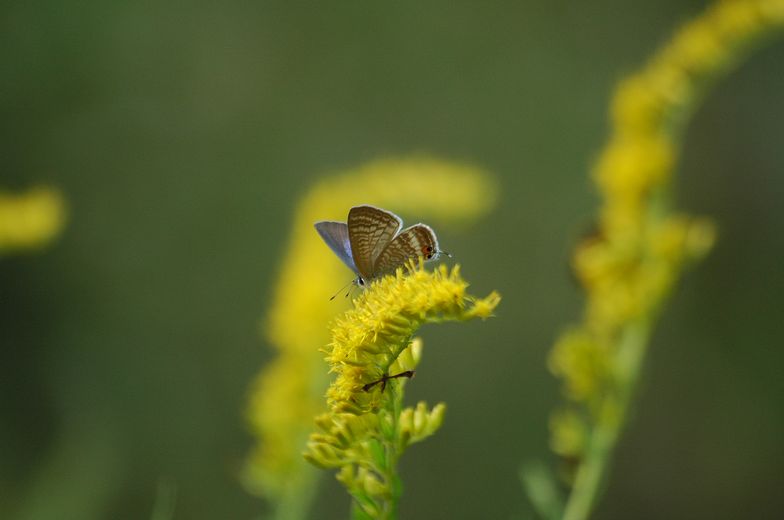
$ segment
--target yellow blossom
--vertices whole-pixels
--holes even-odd
[[[607,198],[628,198],[633,200],[649,194],[650,189],[668,180],[674,157],[673,145],[668,137],[657,133],[648,135],[622,136],[617,137],[607,145],[599,159],[595,173],[597,183]]]
[[[38,187],[20,195],[0,192],[0,253],[11,250],[32,249],[46,245],[60,232],[65,220],[65,204],[59,192],[52,188],[46,187]]]
[[[373,283],[372,287],[355,300],[354,307],[337,319],[332,329],[333,340],[328,346],[326,359],[337,376],[327,393],[327,400],[332,412],[363,413],[374,410],[383,391],[380,385],[370,391],[362,390],[365,386],[389,374],[390,366],[407,346],[415,330],[425,323],[448,321],[461,321],[477,317],[488,317],[500,300],[499,294],[493,293],[485,299],[475,299],[464,294],[467,284],[459,275],[459,265],[450,270],[443,265],[431,273],[420,266],[409,265],[406,269],[398,268],[394,276],[387,276]],[[400,367],[405,371],[413,368]]]
[[[435,433],[443,421],[446,406],[441,403],[431,409],[422,401],[414,408],[402,408],[403,389],[407,379],[412,376],[421,356],[421,340],[411,338],[422,324],[490,317],[501,300],[496,291],[481,300],[466,294],[467,283],[461,278],[458,265],[450,270],[444,264],[431,272],[425,270],[421,257],[419,263],[411,262],[404,268],[373,282],[346,313],[336,319],[332,327],[332,340],[325,351],[330,370],[337,375],[326,394],[329,412],[316,418],[317,431],[311,435],[304,458],[321,468],[340,468],[337,476],[353,497],[355,505],[367,515],[377,518],[393,518],[401,487],[396,472],[396,464],[406,447]]]
[[[611,106],[612,132],[591,173],[601,198],[595,234],[578,244],[571,263],[587,295],[581,323],[568,329],[555,343],[550,358],[550,368],[562,381],[571,406],[554,414],[551,424],[553,449],[576,464],[572,492],[563,512],[566,520],[586,518],[594,502],[610,453],[623,425],[654,322],[685,267],[706,255],[715,241],[716,232],[713,223],[672,210],[671,184],[685,124],[710,85],[735,65],[756,42],[784,27],[784,0],[723,0],[710,5],[702,15],[684,25],[640,70],[618,83]]]

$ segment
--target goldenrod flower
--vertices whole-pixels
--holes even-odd
[[[684,124],[709,86],[741,59],[752,44],[784,26],[784,0],[728,0],[716,2],[695,20],[684,25],[642,69],[619,83],[611,105],[612,133],[591,174],[603,200],[597,216],[597,232],[577,246],[572,261],[577,276],[587,294],[583,321],[563,334],[554,345],[549,362],[551,370],[564,380],[565,394],[573,405],[555,414],[551,423],[553,449],[572,463],[578,462],[573,488],[564,510],[564,518],[570,520],[587,518],[597,494],[610,453],[623,425],[651,330],[659,311],[686,266],[708,253],[715,239],[715,230],[711,222],[672,211],[670,182],[677,162]]]
[[[7,251],[39,248],[49,243],[62,229],[65,219],[65,213],[64,202],[59,192],[51,188],[45,187],[38,187],[20,195],[0,192],[0,254]]]
[[[460,276],[458,265],[450,271],[443,265],[433,272],[409,265],[405,274],[403,268],[398,268],[395,276],[387,276],[373,284],[373,290],[366,291],[356,300],[353,308],[337,319],[332,329],[332,341],[329,345],[326,359],[330,366],[330,371],[339,374],[327,393],[327,401],[333,414],[345,412],[359,414],[375,410],[383,392],[380,385],[370,391],[362,390],[365,386],[389,374],[390,366],[407,346],[414,331],[427,322],[460,321],[478,317],[487,318],[500,300],[496,293],[478,301],[465,295],[467,284]],[[400,373],[414,367],[401,367]]]
[[[328,382],[319,350],[329,342],[328,322],[347,307],[348,300],[341,298],[329,302],[329,296],[353,277],[322,241],[313,228],[313,222],[326,219],[345,220],[349,207],[366,203],[392,209],[398,213],[417,217],[441,229],[477,219],[489,211],[495,205],[496,193],[494,184],[485,172],[477,168],[426,157],[374,161],[354,170],[330,177],[311,187],[297,206],[290,240],[273,293],[272,303],[264,324],[264,334],[280,355],[262,371],[253,384],[247,416],[258,442],[247,462],[244,481],[249,489],[270,499],[282,517],[295,518],[304,516],[315,477],[311,466],[304,463],[301,454],[312,426],[313,417],[326,409],[323,398]]]
[[[442,265],[432,272],[425,271],[422,259],[418,265],[413,263],[377,281],[355,301],[353,308],[337,319],[332,328],[332,340],[325,352],[330,371],[337,374],[327,393],[329,412],[317,418],[318,431],[312,434],[305,457],[322,468],[341,468],[338,477],[354,498],[355,506],[371,518],[395,518],[395,508],[401,489],[396,473],[396,464],[406,447],[433,434],[442,423],[446,405],[438,404],[431,411],[423,401],[414,408],[402,409],[402,392],[406,381],[398,376],[411,377],[421,356],[421,341],[411,338],[422,324],[490,317],[501,298],[495,291],[485,298],[477,299],[466,294],[467,283],[461,278],[457,266],[450,270]]]

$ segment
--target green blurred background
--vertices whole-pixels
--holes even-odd
[[[707,5],[700,1],[358,2],[65,2],[7,0],[0,8],[0,183],[15,191],[45,181],[64,190],[71,218],[61,239],[41,254],[0,257],[0,519],[149,519],[161,481],[177,486],[176,519],[254,518],[267,508],[242,490],[236,476],[251,442],[242,418],[249,380],[273,354],[257,333],[286,242],[294,203],[313,180],[372,159],[421,151],[478,164],[497,174],[503,192],[498,210],[464,234],[440,234],[443,246],[457,254],[476,295],[498,289],[505,298],[493,321],[425,328],[426,354],[408,398],[448,402],[447,422],[437,436],[407,453],[401,466],[405,487],[401,518],[515,518],[530,512],[516,473],[524,460],[548,460],[547,414],[559,400],[559,388],[544,366],[548,348],[560,329],[580,315],[581,296],[569,277],[568,252],[589,223],[597,202],[585,173],[607,134],[606,106],[614,82],[637,67],[683,22]],[[762,49],[712,92],[689,127],[678,185],[679,207],[716,219],[721,233],[717,248],[684,282],[668,306],[654,340],[634,419],[618,451],[611,481],[595,518],[775,518],[784,508],[783,322],[784,192],[784,42]],[[312,518],[347,518],[348,498],[328,475]]]

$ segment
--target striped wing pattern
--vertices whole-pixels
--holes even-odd
[[[350,208],[347,223],[352,255],[357,271],[362,278],[371,279],[375,276],[374,268],[380,255],[390,244],[402,225],[402,220],[392,213],[370,205],[363,205]]]
[[[393,239],[381,252],[374,264],[372,273],[373,277],[377,276],[400,266],[410,259],[416,259],[421,255],[426,261],[434,258],[438,250],[438,243],[434,231],[428,226],[424,224],[416,224],[404,230]]]

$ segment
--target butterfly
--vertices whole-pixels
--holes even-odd
[[[319,221],[314,224],[316,230],[325,242],[332,250],[358,277],[353,282],[359,286],[364,286],[370,281],[403,265],[410,259],[415,259],[421,256],[426,260],[433,260],[441,254],[450,255],[439,249],[437,239],[433,230],[427,225],[419,223],[400,231],[404,222],[401,218],[389,211],[368,205],[361,205],[350,208],[346,223],[334,221]]]

